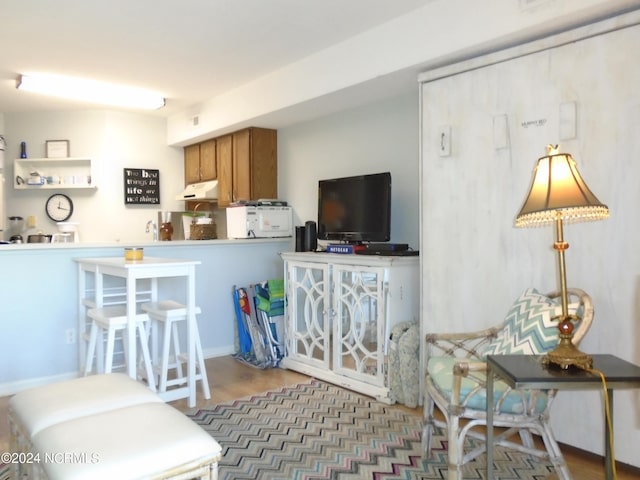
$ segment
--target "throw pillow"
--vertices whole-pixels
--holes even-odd
[[[551,319],[561,314],[561,305],[532,288],[526,290],[514,303],[508,312],[503,325],[504,327],[483,353],[483,358],[487,355],[514,354],[542,354],[555,348],[558,342],[558,335],[557,322]]]

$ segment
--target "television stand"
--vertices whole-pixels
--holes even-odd
[[[394,403],[388,375],[389,336],[394,326],[401,322],[416,321],[419,317],[419,257],[340,255],[327,253],[289,252],[280,254],[284,261],[285,291],[288,299],[285,315],[286,356],[282,361],[282,366],[368,395],[386,403]]]

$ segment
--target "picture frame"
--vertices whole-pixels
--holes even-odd
[[[123,168],[124,192],[124,201],[125,205],[155,205],[160,204],[160,171],[155,169]]]
[[[46,140],[46,158],[69,158],[69,140]]]

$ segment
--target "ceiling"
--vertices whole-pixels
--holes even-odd
[[[16,90],[17,75],[38,72],[81,77],[155,90],[167,98],[166,106],[154,114],[166,116],[219,95],[284,66],[423,6],[433,0],[185,0],[57,0],[2,0],[0,39],[0,112],[5,113],[86,108],[92,105],[51,98]]]

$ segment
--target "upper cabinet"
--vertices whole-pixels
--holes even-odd
[[[233,201],[245,200],[272,199],[277,198],[277,136],[275,130],[255,128],[250,128],[233,134],[233,183],[232,187]]]
[[[233,141],[233,135],[229,134],[218,138],[216,143],[217,153],[216,151],[218,167],[218,206],[227,206],[233,202]]]
[[[251,127],[198,144],[185,147],[185,184],[214,179],[218,179],[218,207],[225,207],[235,202],[277,198],[277,131],[270,129]],[[215,166],[213,170],[213,177],[202,177],[203,151],[203,144],[213,142],[214,148],[213,154],[207,154],[207,158],[213,157],[215,161]],[[198,159],[199,176],[196,178],[196,155]]]
[[[184,148],[185,170],[185,183],[188,184],[217,179],[216,144],[216,140],[212,139],[198,144],[188,146]]]
[[[13,184],[15,189],[85,189],[96,188],[95,178],[92,159],[83,158],[21,158],[14,160],[14,175]]]

